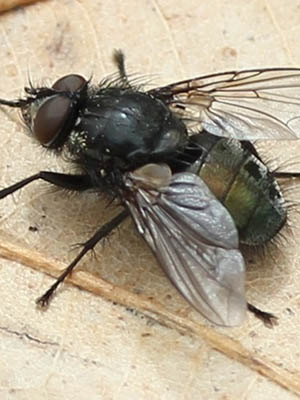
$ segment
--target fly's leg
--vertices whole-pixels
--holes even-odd
[[[29,87],[25,87],[25,91],[28,96],[29,97],[21,98],[16,100],[12,100],[0,99],[0,105],[9,106],[7,107],[16,108],[21,108],[21,109],[29,105],[35,101],[39,98],[44,98],[51,95],[56,94],[56,91],[51,88],[45,88],[47,87],[36,89],[31,86]]]
[[[65,279],[71,273],[74,268],[86,253],[94,248],[97,243],[102,239],[106,237],[126,219],[129,215],[128,209],[121,211],[117,216],[107,223],[103,225],[100,229],[96,231],[94,235],[87,241],[83,244],[83,248],[77,256],[68,266],[57,279],[53,285],[40,297],[36,301],[37,304],[42,307],[46,307],[48,304],[53,294],[57,288]]]
[[[298,172],[283,172],[275,171],[272,173],[275,178],[298,178],[300,177],[300,173]]]
[[[255,316],[263,322],[265,326],[269,328],[273,328],[277,323],[278,318],[274,315],[271,313],[266,312],[259,309],[249,303],[247,303],[248,311],[252,312]]]
[[[36,180],[40,179],[59,187],[72,190],[81,191],[94,187],[88,175],[73,175],[69,174],[57,173],[45,171],[40,171],[40,172],[24,179],[4,189],[0,190],[0,199],[1,199],[19,190],[28,184]]]
[[[36,180],[40,179],[59,187],[72,190],[82,191],[94,187],[93,183],[88,175],[73,175],[43,171],[22,180],[4,189],[0,190],[0,199],[1,199],[19,190],[28,184]],[[107,236],[126,219],[129,214],[128,210],[124,210],[110,221],[104,225],[98,230],[95,233],[88,241],[84,243],[83,248],[78,255],[63,272],[57,279],[55,283],[44,293],[44,295],[37,299],[37,304],[43,307],[47,305],[55,290],[65,279],[72,271],[77,264],[86,253],[94,248],[99,241]]]

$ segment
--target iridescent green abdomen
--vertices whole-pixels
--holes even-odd
[[[240,242],[249,245],[260,245],[266,243],[276,235],[286,221],[287,215],[279,185],[272,174],[266,166],[251,150],[251,145],[247,146],[236,140],[217,137],[203,132],[195,137],[196,143],[202,147],[202,155],[193,165],[190,170],[198,174],[206,183],[210,189],[229,211],[233,218],[239,232]]]

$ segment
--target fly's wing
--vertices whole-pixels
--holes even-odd
[[[160,98],[167,103],[171,110],[179,114],[187,123],[190,128],[201,127],[214,135],[229,137],[241,140],[270,139],[277,140],[300,139],[300,68],[273,68],[271,69],[259,69],[218,73],[179,82],[163,87],[158,88],[148,91],[150,95]]]
[[[210,191],[204,182],[197,175],[190,173],[181,173],[173,176],[167,186],[154,189],[150,189],[139,187],[132,188],[131,199],[126,202],[139,231],[152,249],[166,274],[184,297],[201,313],[209,320],[219,325],[234,326],[241,324],[246,314],[246,303],[244,291],[244,260],[238,248],[238,234],[233,221],[229,213]],[[130,177],[131,184],[135,185],[134,178]]]

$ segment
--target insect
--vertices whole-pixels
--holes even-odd
[[[276,179],[281,173],[271,173],[262,161],[251,142],[256,139],[291,140],[300,138],[300,68],[259,69],[218,73],[179,82],[147,91],[130,81],[125,69],[123,52],[117,50],[114,55],[119,76],[107,79],[95,86],[80,75],[72,74],[61,77],[50,87],[25,87],[26,97],[13,101],[0,99],[1,105],[20,109],[25,122],[34,137],[42,146],[57,153],[66,155],[79,169],[78,175],[41,171],[0,191],[0,199],[39,179],[62,188],[77,191],[95,189],[122,203],[124,210],[97,230],[55,282],[37,301],[39,305],[46,306],[57,288],[71,272],[84,255],[122,223],[130,215],[133,219],[139,232],[150,246],[166,274],[184,297],[209,320],[219,325],[234,326],[242,323],[248,309],[267,322],[271,321],[273,316],[257,309],[246,301],[244,285],[245,277],[245,263],[239,248],[240,243],[257,246],[268,242],[285,224],[287,215],[283,197]],[[288,173],[283,176],[300,176]]]

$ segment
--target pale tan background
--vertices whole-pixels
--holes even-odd
[[[293,231],[277,242],[281,250],[274,255],[272,248],[267,259],[249,263],[248,298],[261,308],[272,311],[279,317],[279,325],[271,331],[251,316],[242,327],[235,329],[218,329],[206,323],[200,315],[193,311],[171,286],[158,267],[148,248],[138,236],[129,222],[113,235],[106,247],[97,246],[96,258],[87,257],[72,279],[82,288],[69,284],[60,290],[48,311],[43,313],[36,310],[34,301],[54,280],[44,272],[54,275],[77,253],[70,250],[71,244],[82,242],[103,222],[116,213],[94,194],[72,195],[53,191],[45,184],[38,182],[0,203],[0,254],[12,260],[0,259],[0,399],[55,399],[152,400],[237,399],[296,399],[300,394],[300,303],[299,216],[292,216]],[[166,0],[150,1],[48,0],[0,14],[0,97],[17,98],[30,77],[35,83],[48,82],[70,71],[93,76],[94,82],[115,70],[110,57],[114,47],[125,50],[130,71],[152,76],[155,85],[210,72],[259,66],[283,66],[300,65],[300,1],[270,1]],[[7,113],[0,111],[1,124],[0,186],[6,186],[40,169],[69,170],[70,166],[46,152],[29,139],[15,111]],[[273,143],[267,158],[296,159],[300,151],[300,143],[280,144]]]

